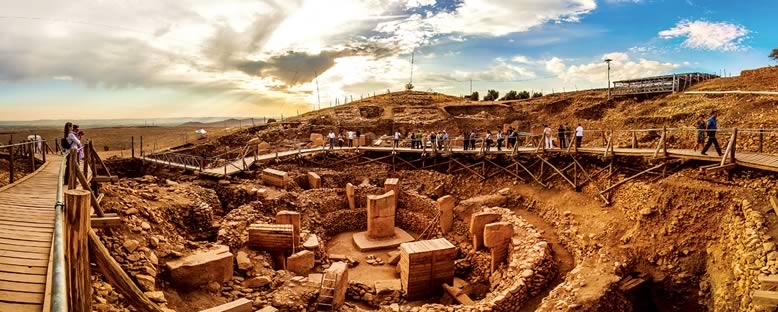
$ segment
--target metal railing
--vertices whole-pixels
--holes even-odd
[[[63,196],[64,175],[69,157],[69,153],[65,153],[58,172],[57,183],[57,188],[55,208],[55,217],[53,237],[52,267],[52,279],[51,312],[68,312],[67,291],[64,248],[64,206]]]

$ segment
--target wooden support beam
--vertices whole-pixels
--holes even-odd
[[[514,162],[517,166],[521,168],[531,176],[535,181],[541,185],[541,186],[545,187],[548,186],[544,183],[533,174],[528,168],[523,165],[518,161],[514,161]]]
[[[86,190],[68,190],[64,192],[66,205],[65,238],[66,245],[65,254],[67,273],[68,306],[70,311],[91,311],[91,277],[89,260],[88,239],[88,231],[90,231],[90,215],[89,208],[90,192]]]
[[[730,154],[733,153],[732,150],[735,142],[736,134],[736,130],[732,135],[728,143],[725,151],[722,156],[722,158],[720,164],[722,167],[726,162],[727,158],[729,158]],[[734,162],[734,156],[730,159]]]
[[[506,172],[519,180],[523,182],[526,182],[526,180],[510,170],[493,162],[493,161],[487,159],[486,161],[493,165],[494,166]],[[499,173],[499,172],[500,171],[496,172]]]
[[[736,167],[738,165],[735,163],[731,163],[723,165],[718,165],[711,167],[707,167],[703,169],[702,169],[706,174],[712,172],[724,170],[730,170]]]
[[[774,197],[776,196],[771,196],[769,201],[770,201],[773,210],[778,216],[778,198]]]
[[[542,180],[545,182],[547,182],[552,178],[558,174],[559,173],[555,172],[551,174],[544,179]],[[565,172],[569,169],[574,166],[574,163],[570,163],[560,171]]]
[[[660,150],[664,145],[666,132],[663,132],[663,133],[653,155],[653,157],[655,160],[658,156]]]
[[[595,187],[598,192],[598,194],[603,200],[606,205],[610,205],[610,201],[603,194],[603,192],[600,192],[600,188],[598,184],[596,184],[592,178],[586,171],[584,167],[573,157],[572,158],[575,164],[581,169],[581,170],[584,176],[587,180],[590,183],[595,186]]]
[[[92,144],[91,147],[97,161],[106,173],[108,176],[112,176],[108,167],[97,153],[97,152]]]
[[[104,211],[101,207],[97,199],[97,198],[91,190],[89,184],[81,171],[76,168],[74,168],[75,175],[77,179],[80,183],[83,189],[89,191],[91,198],[92,206],[95,210],[98,216],[104,216]],[[72,163],[71,163],[72,167],[77,167]]]
[[[410,162],[407,161],[401,157],[398,156],[397,158],[404,163],[410,166],[414,169],[418,169],[417,167]]]
[[[753,303],[760,305],[767,306],[772,306],[770,307],[778,306],[778,292],[773,291],[755,290],[752,297],[753,299]]]
[[[778,275],[771,275],[767,276],[759,276],[758,279],[760,283],[760,290],[775,290],[778,286]]]
[[[105,216],[103,217],[95,217],[91,218],[91,228],[113,228],[121,226],[121,218],[118,216]]]
[[[482,179],[484,178],[483,176],[471,168],[472,166],[476,166],[481,164],[479,163],[477,163],[473,165],[469,166],[467,166],[463,164],[457,160],[453,158],[452,159],[453,161],[461,166],[465,169],[478,176]],[[463,169],[460,168],[455,171],[456,172]]]
[[[161,308],[147,297],[145,295],[131,279],[111,255],[107,248],[102,243],[94,230],[89,230],[89,254],[96,265],[108,281],[119,293],[123,295],[128,302],[139,311],[158,312],[162,312]]]
[[[105,183],[108,182],[113,183],[118,182],[119,178],[118,176],[93,176],[92,179],[92,181],[101,183]]]
[[[609,191],[618,186],[624,183],[634,179],[644,174],[654,170],[662,167],[666,165],[666,163],[663,163],[656,166],[652,167],[625,179],[614,184],[610,186],[604,190],[600,192],[602,194]]]
[[[575,184],[557,168],[545,159],[540,156],[537,156],[541,161],[550,167],[555,171],[569,183],[575,190],[576,186]]]

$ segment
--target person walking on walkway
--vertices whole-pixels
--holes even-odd
[[[553,148],[553,141],[552,130],[549,125],[544,125],[544,129],[543,133],[545,141],[545,149],[549,149]]]
[[[569,146],[574,144],[574,139],[575,137],[573,129],[570,127],[569,123],[565,123],[564,125],[566,137],[566,147],[570,147]]]
[[[400,129],[396,130],[395,135],[394,133],[393,146],[395,148],[399,148],[399,141],[401,137],[401,134],[399,130]]]
[[[353,131],[349,130],[348,132],[347,130],[348,147],[353,147],[354,133]]]
[[[486,144],[485,149],[487,152],[490,151],[490,146],[491,146],[493,141],[491,132],[488,130],[486,131],[485,144]]]
[[[436,149],[438,148],[437,141],[437,135],[435,131],[431,131],[429,135],[429,139],[431,143],[431,147],[434,149]]]
[[[708,119],[706,124],[706,128],[708,140],[701,153],[702,155],[706,155],[707,150],[708,150],[712,144],[715,148],[719,156],[722,156],[721,150],[716,138],[717,126],[717,113],[714,111]]]
[[[475,130],[476,129],[472,129],[470,133],[470,138],[471,150],[476,150],[477,134]]]
[[[449,145],[448,144],[449,137],[447,131],[448,130],[444,130],[442,136],[442,142],[441,147],[444,148]]]
[[[516,129],[515,129],[512,127],[509,128],[508,143],[507,148],[512,149],[516,144],[518,135]]]
[[[330,150],[334,149],[335,141],[336,136],[335,135],[332,129],[331,129],[328,135],[328,137],[330,148],[329,148]]]
[[[343,149],[342,148],[344,143],[344,138],[341,130],[341,132],[337,133],[339,134],[337,135],[339,148]]]
[[[359,127],[356,131],[355,135],[356,145],[358,148],[361,144],[360,142],[361,140],[361,131]]]
[[[421,130],[417,130],[416,135],[416,141],[417,147],[418,149],[422,149],[423,141],[423,135]]]
[[[501,151],[502,145],[504,140],[504,136],[502,130],[498,130],[497,135],[497,140],[496,138],[497,144],[497,150],[500,151]]]
[[[575,144],[576,148],[580,148],[582,143],[584,129],[579,123],[575,131],[575,136],[576,140]]]
[[[696,142],[695,142],[693,150],[697,151],[699,147],[700,149],[704,147],[705,141],[705,135],[706,123],[705,118],[703,114],[698,115],[698,121],[697,121],[695,126],[696,130]]]
[[[567,147],[566,143],[566,137],[564,125],[560,124],[558,130],[558,139],[560,148],[564,149],[565,148]]]

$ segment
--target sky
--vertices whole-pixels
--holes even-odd
[[[237,0],[67,0],[0,0],[0,120],[125,118],[290,116],[375,94],[401,90],[412,79],[415,90],[440,92],[460,96],[476,90],[483,95],[490,88],[503,94],[510,90],[555,92],[607,87],[607,70],[603,59],[612,59],[611,80],[693,71],[737,76],[741,70],[777,64],[767,57],[773,48],[778,48],[778,33],[769,13],[778,11],[778,0],[727,1],[723,0]]]

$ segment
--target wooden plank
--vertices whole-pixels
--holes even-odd
[[[43,242],[31,241],[22,241],[14,239],[0,238],[0,244],[13,245],[27,246],[42,247],[48,248],[52,245],[50,241]]]
[[[33,293],[41,293],[41,294],[45,292],[45,285],[41,284],[23,283],[18,282],[4,281],[0,280],[0,290],[13,291]]]
[[[46,268],[40,267],[34,267],[8,264],[0,263],[0,272],[13,273],[25,274],[38,275],[46,275]]]
[[[94,228],[110,228],[117,227],[121,226],[121,218],[117,216],[113,216],[115,217],[97,217],[91,218],[91,227]]]
[[[34,293],[20,292],[12,291],[0,290],[0,299],[6,302],[23,303],[39,304],[43,302],[43,294],[39,293]]]
[[[0,280],[20,282],[28,283],[45,284],[46,275],[42,275],[20,274],[16,273],[0,272]]]
[[[43,242],[48,243],[51,239],[51,235],[47,238],[43,237],[34,237],[22,235],[22,236],[16,233],[6,233],[1,230],[0,231],[0,239],[9,240],[21,241],[28,242]]]
[[[33,247],[25,245],[16,245],[0,244],[0,250],[13,251],[25,252],[44,253],[49,253],[50,249],[51,248],[41,247]]]
[[[25,227],[31,230],[32,231],[49,232],[53,231],[53,225],[43,224],[34,224],[22,222],[14,221],[8,221],[0,220],[0,227],[11,226],[20,226]]]
[[[27,312],[41,312],[43,307],[39,304],[27,304],[13,303],[0,301],[0,311]]]
[[[23,259],[44,260],[48,260],[48,252],[41,253],[31,252],[10,251],[4,250],[0,250],[0,257],[5,257]]]

